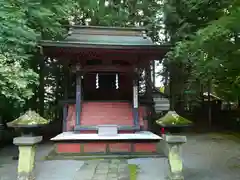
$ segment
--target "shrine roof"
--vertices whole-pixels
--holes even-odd
[[[103,48],[105,47],[109,48],[118,46],[123,47],[150,47],[157,48],[162,47],[152,42],[150,37],[147,36],[144,28],[128,28],[112,27],[90,26],[75,26],[70,27],[68,34],[65,39],[58,41],[43,40],[39,43],[44,47],[62,47],[60,48],[67,47],[99,47]]]

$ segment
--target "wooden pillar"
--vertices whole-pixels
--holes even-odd
[[[67,120],[68,110],[68,106],[69,105],[65,104],[63,106],[63,124],[62,126],[63,130],[62,128],[63,132],[65,132],[67,131]]]
[[[135,71],[133,82],[133,114],[134,126],[138,127],[139,125],[139,110],[138,106],[139,108],[138,99],[138,81],[137,72]]]
[[[63,71],[63,75],[64,83],[63,81],[64,90],[63,97],[64,95],[64,100],[67,101],[68,97],[69,80],[69,73],[68,64],[64,64]],[[66,132],[67,130],[67,122],[68,108],[68,104],[63,104],[63,122],[62,129],[63,127],[63,132]]]
[[[152,86],[151,73],[150,62],[146,65],[145,70],[146,75],[145,73],[146,88],[146,93],[148,100],[151,100],[152,98]]]
[[[211,128],[212,124],[212,106],[211,95],[211,91],[212,87],[211,89],[212,84],[211,83],[211,79],[209,79],[208,82],[208,114],[209,128]]]
[[[81,76],[80,67],[81,69],[80,65],[76,65],[76,126],[79,126],[80,125],[80,121],[81,107]]]

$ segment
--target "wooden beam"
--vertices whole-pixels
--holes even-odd
[[[127,58],[131,63],[132,58],[139,56],[143,57],[143,56],[147,57],[147,59],[151,60],[158,59],[162,59],[169,50],[168,48],[162,48],[164,49],[159,48],[139,47],[140,48],[128,47],[124,47],[108,48],[100,47],[98,48],[94,47],[90,48],[70,47],[69,48],[63,47],[43,47],[44,54],[45,54],[49,56],[53,56],[58,58],[61,57],[69,58],[70,56],[74,57],[79,56],[77,57],[81,57],[81,59],[85,59],[82,57],[92,57],[94,56],[95,58],[99,57],[99,58],[111,56],[122,59],[123,59]]]
[[[129,72],[133,71],[133,67],[132,66],[122,67],[124,66],[112,65],[95,65],[91,66],[85,66],[83,69],[84,72],[90,72],[94,71],[103,72]]]

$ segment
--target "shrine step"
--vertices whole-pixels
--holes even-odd
[[[54,152],[59,155],[83,156],[94,155],[102,156],[103,155],[123,155],[132,156],[143,155],[141,156],[163,155],[161,148],[159,143],[162,138],[150,132],[142,132],[130,134],[119,134],[116,136],[100,136],[97,134],[76,134],[69,132],[65,132],[51,139],[55,142]]]
[[[95,126],[107,124],[116,124],[120,126],[134,126],[132,107],[130,103],[124,102],[83,102],[82,104],[81,119],[81,126]],[[66,127],[67,131],[71,131],[75,128],[76,124],[76,109],[75,105],[69,105],[68,110],[68,114],[67,118]],[[143,117],[145,116],[145,111],[144,107],[139,107],[139,123],[146,131],[147,127],[147,123],[144,123]]]
[[[125,102],[85,102],[82,104],[81,121],[81,125],[84,126],[90,126],[104,124],[110,124],[129,125],[133,125],[133,116],[132,109],[130,104]]]

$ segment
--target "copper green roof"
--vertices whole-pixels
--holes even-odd
[[[159,45],[154,44],[150,37],[147,36],[144,28],[130,28],[108,27],[86,26],[72,26],[67,36],[64,40],[58,41],[41,41],[40,45],[44,46],[67,47],[77,47],[86,45],[88,47],[92,45],[99,46],[105,45],[108,46],[125,46],[129,47],[134,46],[146,46],[159,47]]]

